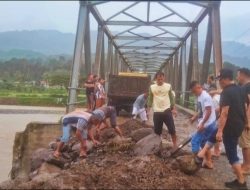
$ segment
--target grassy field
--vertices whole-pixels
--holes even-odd
[[[48,106],[56,106],[65,107],[67,103],[68,93],[66,89],[60,88],[48,88],[28,87],[23,87],[25,88],[16,89],[18,88],[12,89],[2,89],[0,92],[0,104],[11,105],[17,105]],[[84,101],[83,105],[85,105],[86,100],[84,91],[82,91],[78,93],[78,97],[77,101]]]

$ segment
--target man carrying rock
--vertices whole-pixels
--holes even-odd
[[[147,100],[148,95],[149,94],[145,93],[140,95],[136,98],[136,100],[133,105],[133,109],[132,114],[134,119],[136,119],[137,115],[139,115],[141,120],[145,124],[147,120],[148,120],[146,111],[145,107]]]
[[[197,155],[200,150],[201,146],[202,148],[204,147],[206,142],[213,136],[214,136],[215,138],[217,129],[216,124],[216,116],[214,104],[212,98],[202,87],[197,81],[192,81],[190,85],[190,89],[192,92],[197,98],[197,113],[199,113],[195,115],[190,119],[191,123],[192,123],[197,120],[198,120],[197,130],[192,136],[191,144],[192,146],[192,150],[193,154]],[[213,168],[210,149],[206,149],[205,156],[205,161],[203,165],[204,167]]]
[[[103,106],[99,108],[94,110],[92,113],[98,120],[99,122],[97,126],[97,135],[99,136],[100,131],[108,126],[106,119],[109,118],[110,118],[110,123],[112,127],[113,128],[114,128],[117,134],[121,137],[123,136],[121,131],[119,127],[118,125],[117,127],[116,117],[117,119],[117,114],[115,108],[112,106]]]
[[[218,77],[220,85],[223,90],[221,94],[220,107],[221,111],[220,112],[220,116],[218,122],[218,131],[216,137],[217,141],[223,141],[225,147],[226,155],[235,173],[237,178],[233,181],[229,182],[225,182],[225,186],[229,188],[236,189],[247,189],[246,181],[245,180],[237,152],[237,147],[239,138],[244,130],[246,118],[245,107],[245,96],[242,89],[234,83],[233,78],[233,71],[229,69],[222,69]]]
[[[173,147],[176,148],[177,146],[177,140],[174,121],[173,118],[173,114],[175,114],[176,116],[175,103],[174,96],[172,92],[172,89],[171,84],[167,83],[164,82],[165,77],[163,72],[158,72],[155,77],[156,79],[156,83],[151,85],[149,89],[149,95],[147,104],[148,106],[148,113],[149,113],[151,106],[153,109],[153,113],[154,131],[156,134],[161,135],[162,133],[163,123],[165,123],[168,129],[168,131],[171,136],[173,144]]]
[[[77,138],[80,142],[81,147],[80,148],[80,157],[85,158],[87,154],[86,153],[86,142],[88,135],[95,145],[100,143],[96,140],[94,138],[92,130],[92,125],[97,125],[98,123],[98,119],[93,115],[89,113],[84,111],[80,111],[76,110],[65,115],[62,119],[63,130],[63,134],[60,141],[57,146],[56,150],[53,154],[54,157],[59,158],[61,154],[61,150],[64,144],[68,142],[70,138],[71,127],[76,127],[76,136]]]
[[[240,70],[239,68],[237,75],[237,79],[240,85],[241,85],[246,96],[246,114],[247,118],[245,128],[241,135],[240,139],[239,140],[239,144],[242,149],[243,159],[242,169],[244,174],[250,174],[250,104],[250,70],[246,68],[241,68]]]

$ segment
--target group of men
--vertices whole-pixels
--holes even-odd
[[[211,90],[210,94],[200,85],[197,81],[193,81],[190,85],[190,89],[195,96],[197,96],[197,114],[191,118],[191,122],[198,120],[197,131],[192,137],[191,143],[192,145],[192,151],[196,156],[196,163],[202,165],[207,168],[211,169],[213,168],[211,148],[214,146],[218,156],[219,151],[218,147],[219,143],[223,141],[227,157],[237,178],[233,181],[224,183],[226,187],[234,189],[247,189],[245,178],[250,172],[250,108],[249,104],[250,100],[250,69],[242,68],[238,70],[237,76],[238,86],[233,79],[233,71],[229,69],[222,69],[219,76],[216,77],[222,90],[218,91]],[[238,143],[242,149],[243,157],[243,164],[241,164],[237,153],[237,149]],[[220,94],[219,109],[213,100],[216,94]]]
[[[222,90],[216,90],[216,86],[213,82],[213,77],[210,76],[207,85],[203,86],[196,81],[192,81],[190,85],[190,90],[197,98],[197,114],[190,119],[191,124],[197,120],[197,130],[192,136],[191,144],[196,163],[206,168],[213,169],[211,148],[214,147],[214,152],[215,156],[219,156],[220,152],[220,142],[223,141],[225,147],[226,155],[237,177],[234,181],[224,183],[227,188],[246,188],[246,183],[244,175],[250,173],[250,78],[250,69],[243,68],[238,71],[237,75],[238,85],[233,81],[233,71],[229,69],[222,69],[219,76],[215,77],[218,81]],[[164,122],[167,127],[173,143],[173,148],[177,148],[177,138],[174,121],[174,118],[177,114],[175,106],[175,94],[172,89],[171,84],[165,82],[165,77],[163,72],[158,72],[155,76],[155,81],[150,86],[148,91],[138,96],[133,106],[132,118],[136,118],[139,114],[144,124],[148,118],[148,114],[152,108],[153,114],[154,132],[161,136]],[[80,157],[86,157],[86,140],[88,136],[92,140],[95,145],[100,143],[94,138],[92,125],[96,127],[97,134],[108,125],[105,119],[110,118],[111,125],[122,138],[122,133],[116,122],[116,112],[114,107],[110,106],[102,106],[96,109],[92,105],[88,107],[92,112],[75,111],[65,115],[62,121],[63,125],[63,135],[57,149],[54,153],[54,156],[59,157],[62,146],[69,140],[71,126],[76,127],[76,136],[81,143]],[[243,154],[243,164],[240,164],[237,152],[237,147],[239,141]],[[84,86],[89,87],[90,82],[86,82]],[[89,81],[92,79],[89,76]]]

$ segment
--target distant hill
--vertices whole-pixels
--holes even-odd
[[[30,31],[24,30],[21,31],[0,32],[0,60],[7,60],[13,58],[44,58],[48,56],[62,55],[71,56],[73,55],[75,38],[75,34],[71,33],[64,33],[54,30],[36,30]],[[238,42],[232,41],[226,41],[222,43],[223,53],[223,60],[230,62],[238,66],[243,67],[250,67],[250,46]],[[91,31],[91,52],[95,54],[96,45],[96,41],[97,31]],[[204,42],[200,42],[199,47],[200,51],[199,52],[203,54]],[[144,42],[143,41],[136,43],[142,45],[146,42]],[[202,56],[200,53],[200,60],[202,60]],[[147,43],[146,45],[151,45]]]
[[[0,51],[7,51],[15,49],[16,50],[18,49],[23,50],[31,50],[34,52],[38,52],[46,55],[65,54],[72,54],[74,45],[75,35],[71,33],[62,33],[58,31],[52,30],[39,30],[29,31],[23,30],[25,31],[19,31],[1,32],[0,35]]]

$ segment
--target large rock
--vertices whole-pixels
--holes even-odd
[[[138,129],[132,132],[132,134],[130,135],[132,139],[136,142],[137,142],[143,138],[153,133],[153,130],[150,128],[140,128],[142,129]]]
[[[92,141],[87,140],[86,144],[87,150],[87,152],[91,152],[93,150],[94,146],[94,143],[93,145]],[[75,151],[79,153],[80,151],[80,143],[75,144],[72,148],[72,151]]]
[[[40,148],[38,149],[32,154],[31,159],[31,172],[36,170],[36,169],[40,168],[40,167],[42,164],[43,163],[46,161],[53,152],[52,150],[49,150],[45,148]]]
[[[161,143],[161,139],[159,135],[155,134],[150,134],[142,139],[136,143],[134,150],[135,155],[139,155],[138,156],[142,155],[146,155],[155,154],[159,152],[160,151]]]
[[[100,134],[99,139],[101,143],[106,142],[110,139],[115,137],[116,135],[116,133],[113,128],[109,127],[110,128],[106,128],[101,131]]]
[[[200,168],[195,162],[194,156],[192,155],[184,155],[186,156],[181,156],[177,158],[176,159],[179,164],[179,169],[186,174],[191,175],[196,173]]]

